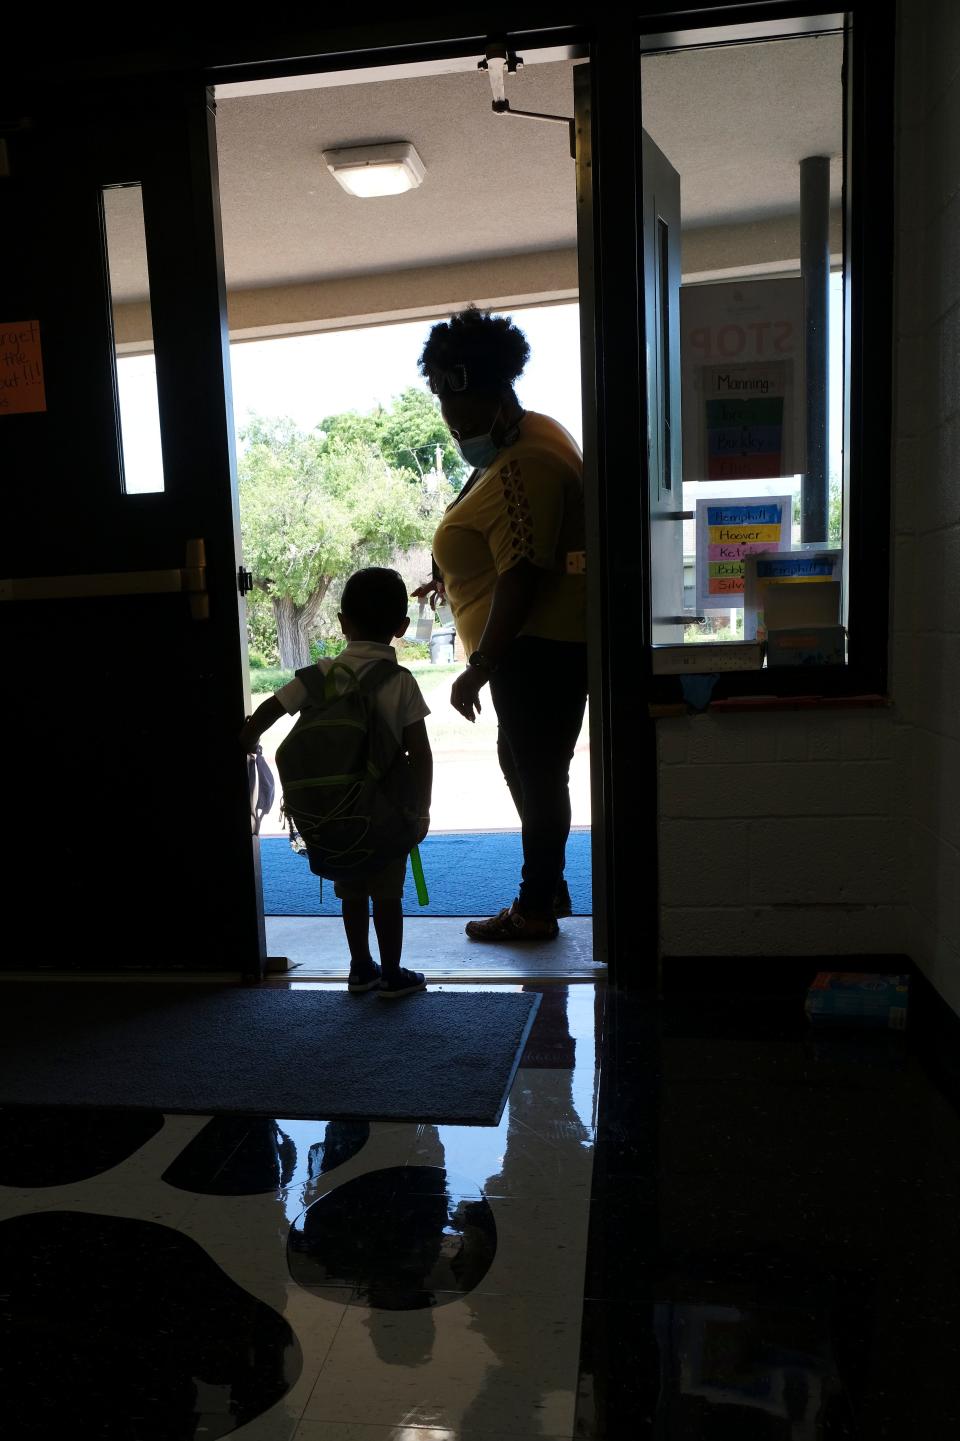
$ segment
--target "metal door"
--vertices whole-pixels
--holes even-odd
[[[39,337],[44,406],[24,411],[17,396],[0,409],[6,513],[0,566],[9,748],[6,970],[179,970],[260,974],[264,949],[244,761],[234,740],[245,710],[242,603],[238,590],[239,541],[212,102],[200,80],[142,78],[85,83],[75,94],[34,91],[21,97],[0,199],[8,247],[0,285],[0,331]],[[108,203],[116,187],[141,187],[164,489],[133,494],[123,466],[132,438],[120,436],[114,316],[105,230]]]

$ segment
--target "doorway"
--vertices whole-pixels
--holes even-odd
[[[253,573],[246,620],[253,702],[289,678],[292,668],[338,650],[337,601],[347,573],[363,564],[390,564],[412,589],[429,575],[429,538],[444,505],[467,474],[442,426],[429,425],[433,402],[415,367],[431,324],[469,303],[510,315],[526,334],[534,354],[516,389],[524,407],[554,416],[581,442],[576,188],[567,127],[493,114],[490,85],[474,59],[368,72],[322,73],[217,87],[217,141],[245,563]],[[575,915],[563,922],[561,943],[532,958],[465,942],[462,920],[510,905],[522,861],[518,818],[496,761],[496,725],[489,702],[472,728],[451,710],[447,697],[464,656],[440,652],[451,617],[413,606],[397,659],[414,672],[432,710],[427,723],[436,765],[431,833],[422,847],[431,903],[421,911],[409,884],[407,943],[422,935],[424,968],[434,972],[436,952],[456,953],[456,976],[511,974],[593,975],[589,723],[585,723],[571,766],[572,829],[566,864]],[[396,545],[388,512],[373,540],[340,549],[307,583],[295,567],[284,577],[287,535],[265,536],[249,516],[279,515],[257,475],[258,462],[321,465],[334,437],[378,451],[397,477]],[[269,953],[289,956],[300,974],[342,976],[342,943],[332,885],[321,887],[289,844],[278,799],[261,823],[259,840]],[[331,153],[376,143],[409,144],[418,159],[420,182],[412,193],[360,198],[341,189],[326,162]],[[514,106],[572,118],[574,60],[537,57],[534,51],[506,85]],[[399,492],[418,495],[419,530],[412,535]],[[279,722],[263,740],[268,763],[292,721]],[[294,652],[282,629],[291,610],[303,631]]]

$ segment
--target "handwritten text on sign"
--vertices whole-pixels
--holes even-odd
[[[701,379],[704,396],[706,436],[706,480],[762,479],[781,475],[783,469],[784,435],[783,431],[784,401],[789,379],[784,366],[741,366],[729,368],[702,367]],[[760,397],[728,396],[738,386],[763,388]],[[778,388],[779,394],[767,394],[771,387]]]
[[[836,573],[836,561],[831,559],[784,557],[775,562],[767,561],[758,563],[757,572],[758,580],[797,581],[817,581],[831,579]]]
[[[803,286],[799,277],[777,277],[758,280],[684,285],[681,289],[681,349],[683,481],[727,481],[772,479],[802,472],[805,441],[804,408],[800,401],[805,393],[804,367]]]
[[[46,411],[39,327],[38,321],[0,322],[0,415]]]
[[[744,559],[747,555],[777,551],[783,546],[790,547],[792,500],[788,497],[724,502],[697,500],[697,610],[715,610],[742,606],[745,581]]]

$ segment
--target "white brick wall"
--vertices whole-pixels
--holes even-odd
[[[902,0],[898,52],[897,318],[893,452],[893,588],[891,604],[891,710],[690,717],[658,722],[662,950],[674,955],[910,953],[954,1007],[960,1012],[960,0]]]
[[[834,712],[700,716],[658,722],[662,949],[668,954],[815,954],[898,951],[901,947],[900,912],[905,898],[893,816],[903,794],[908,737],[889,712]]]

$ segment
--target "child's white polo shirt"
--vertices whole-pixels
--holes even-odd
[[[397,675],[385,681],[373,695],[375,707],[396,740],[400,742],[405,728],[431,714],[414,676],[397,666]],[[353,641],[336,657],[321,658],[316,664],[323,675],[336,663],[345,664],[359,674],[373,661],[388,660],[397,665],[396,649],[389,644],[366,641]],[[306,687],[295,677],[276,692],[276,698],[288,714],[297,714],[308,697]],[[343,676],[338,674],[336,681],[339,690],[343,688]]]

